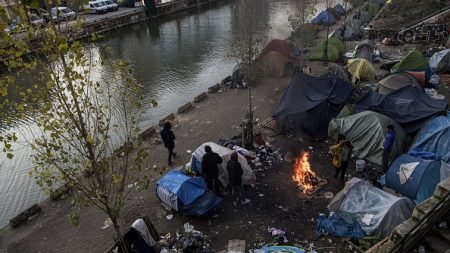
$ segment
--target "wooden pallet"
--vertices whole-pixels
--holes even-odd
[[[263,121],[259,123],[262,127],[272,130],[276,131],[272,128],[272,122],[273,118],[271,117],[269,117],[263,120]]]

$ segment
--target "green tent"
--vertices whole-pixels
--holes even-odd
[[[382,166],[382,147],[384,139],[385,130],[389,124],[393,125],[396,132],[396,137],[394,143],[393,149],[390,154],[389,160],[392,161],[399,155],[403,153],[406,147],[408,140],[407,136],[402,128],[390,118],[384,115],[371,111],[365,111],[345,117],[333,119],[329,124],[329,136],[336,138],[338,134],[344,135],[351,143],[354,147],[354,153],[357,158],[361,159],[365,159],[373,163]]]
[[[337,38],[329,38],[328,41],[328,46],[327,51],[328,61],[337,62],[341,56],[345,53],[345,48],[342,42],[342,41]],[[325,42],[322,42],[313,48],[309,53],[309,59],[312,60],[324,60],[324,47]]]
[[[421,52],[417,50],[414,50],[409,52],[407,56],[401,61],[392,67],[391,71],[394,72],[415,71],[426,71],[428,68],[428,63],[426,59]]]
[[[377,14],[380,9],[380,8],[379,4],[375,3],[368,3],[368,5],[366,5],[363,9],[363,10],[368,12],[371,17],[373,17]]]

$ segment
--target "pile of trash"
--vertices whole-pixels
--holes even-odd
[[[163,253],[176,253],[180,252],[185,253],[204,253],[215,252],[210,249],[209,245],[207,242],[207,236],[202,233],[201,231],[195,230],[194,226],[189,223],[184,223],[184,232],[180,233],[178,231],[173,235],[169,233],[164,236],[161,240],[157,242],[155,248],[156,252]]]

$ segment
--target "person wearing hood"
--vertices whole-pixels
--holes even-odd
[[[210,146],[205,146],[205,153],[202,158],[202,162],[201,166],[202,168],[202,172],[205,177],[207,183],[208,189],[216,193],[217,195],[219,192],[219,188],[220,182],[218,178],[219,173],[218,166],[220,164],[224,161],[223,160],[217,153],[213,152]]]
[[[243,172],[242,167],[238,160],[238,154],[235,152],[233,152],[230,157],[230,159],[227,163],[227,169],[229,177],[229,184],[230,184],[234,200],[233,199],[233,203],[235,206],[237,202],[243,200],[243,191],[242,178]]]
[[[176,158],[176,153],[173,151],[175,147],[175,141],[174,143],[175,137],[175,136],[171,129],[171,123],[168,121],[166,121],[163,126],[163,128],[160,132],[161,138],[164,144],[164,145],[168,151],[168,165],[171,165],[172,163],[172,157]]]

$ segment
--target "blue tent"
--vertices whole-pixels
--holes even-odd
[[[337,22],[335,16],[334,18],[333,14],[326,10],[325,10],[321,12],[313,19],[312,19],[311,23],[321,25],[333,25]]]
[[[432,152],[441,158],[445,163],[450,163],[450,114],[447,113],[447,116],[439,116],[432,119],[427,122],[424,126],[418,133],[413,141],[411,146],[410,151],[419,151],[417,150]]]
[[[385,115],[391,118],[403,127],[407,133],[411,133],[417,131],[424,125],[426,120],[440,114],[445,113],[448,103],[443,100],[434,99],[428,96],[421,88],[410,86],[408,85],[387,95],[374,92],[369,92],[358,101],[354,107],[356,112],[371,110]]]
[[[345,15],[346,11],[342,5],[341,4],[337,4],[334,8],[336,15],[337,13],[340,17],[341,16]]]
[[[156,194],[161,201],[171,208],[182,213],[200,216],[204,216],[216,207],[222,202],[222,199],[214,195],[212,192],[208,191],[205,181],[203,177],[191,177],[183,173],[179,170],[172,170],[166,174],[157,182],[156,189]]]
[[[441,161],[431,160],[424,160],[407,154],[403,154],[394,160],[386,174],[386,185],[405,196],[413,200],[417,203],[420,203],[432,196],[437,185],[448,176],[449,166]],[[402,183],[400,178],[404,176],[404,182]]]

